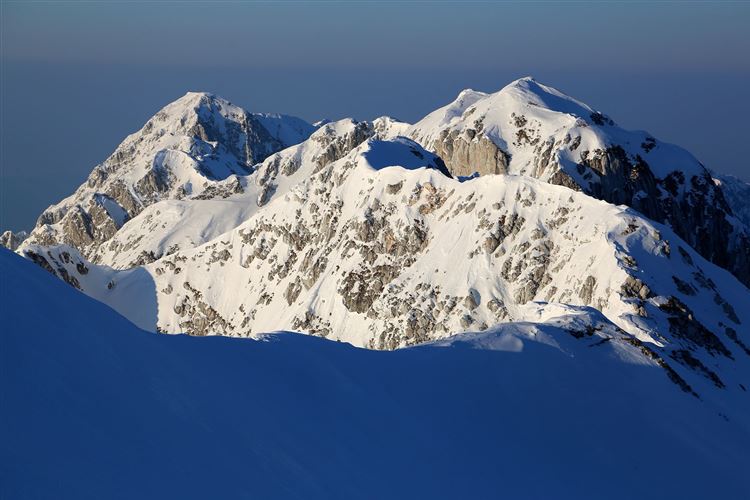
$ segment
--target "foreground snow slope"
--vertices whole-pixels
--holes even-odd
[[[539,312],[540,324],[511,323],[481,334],[468,334],[434,344],[390,352],[368,351],[310,336],[277,333],[262,340],[155,335],[141,331],[107,307],[88,298],[31,263],[3,249],[0,253],[3,319],[0,387],[4,403],[0,418],[0,496],[11,498],[132,498],[136,497],[233,498],[740,498],[750,494],[750,481],[745,470],[750,458],[750,434],[746,401],[719,409],[680,390],[637,348],[616,339],[604,343],[599,335],[615,335],[617,331],[592,309]],[[601,332],[576,339],[576,325],[597,321]]]

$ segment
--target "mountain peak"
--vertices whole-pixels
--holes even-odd
[[[461,90],[458,95],[457,94],[456,100],[458,100],[469,97],[476,96],[483,97],[487,95],[486,93],[469,88],[464,88],[466,89]]]
[[[478,100],[487,97],[489,94],[469,88],[466,88],[459,92],[457,96],[454,100],[452,104],[457,105],[464,108],[469,106]]]
[[[230,104],[227,100],[222,97],[210,92],[202,91],[189,91],[172,103],[194,104],[216,102],[225,103]]]
[[[176,99],[165,106],[161,109],[197,109],[201,107],[213,105],[227,105],[231,106],[231,104],[225,99],[212,93],[203,91],[189,91],[182,96]]]
[[[155,117],[169,121],[176,119],[184,123],[186,117],[193,115],[197,116],[200,121],[207,120],[216,115],[220,115],[224,118],[236,119],[244,115],[250,114],[246,110],[229,102],[228,100],[209,92],[193,92],[191,91],[162,108]]]
[[[515,80],[506,86],[510,86],[518,84],[522,84],[525,82],[535,82],[536,84],[536,80],[533,76],[527,75],[528,76],[521,77]]]
[[[192,196],[201,196],[205,190],[214,194],[219,190],[228,195],[242,189],[235,183],[228,192],[221,183],[231,176],[243,176],[252,171],[252,167],[274,153],[307,139],[314,130],[313,126],[301,119],[283,115],[251,113],[214,94],[207,92],[189,92],[163,107],[140,129],[127,137],[106,160],[94,168],[86,182],[73,195],[50,207],[43,213],[29,239],[28,244],[42,243],[46,245],[70,243],[91,258],[124,224],[152,204],[167,200],[179,200]],[[5,235],[2,245],[12,247],[17,238]]]
[[[507,85],[494,95],[501,95],[519,101],[520,104],[527,104],[548,109],[552,111],[583,117],[587,117],[592,113],[597,113],[594,109],[582,102],[568,95],[554,87],[548,86],[539,82],[531,76],[528,76],[518,79]]]
[[[188,91],[183,97],[183,98],[194,97],[203,98],[201,97],[212,98],[217,97],[213,93],[205,91]]]

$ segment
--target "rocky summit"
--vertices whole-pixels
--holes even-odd
[[[661,142],[648,133],[622,130],[611,117],[531,78],[522,78],[491,94],[466,89],[452,102],[411,125],[385,116],[372,121],[341,120],[313,125],[288,116],[249,113],[212,94],[191,93],[165,107],[117,148],[71,196],[46,210],[28,237],[3,236],[3,244],[116,310],[143,329],[167,333],[256,337],[270,331],[292,330],[375,349],[391,349],[443,339],[460,332],[490,330],[500,324],[535,324],[566,316],[566,330],[576,339],[627,344],[640,362],[656,365],[679,390],[699,398],[711,393],[741,393],[750,381],[743,378],[750,359],[750,290],[750,231],[747,224],[747,185],[736,179],[715,175],[681,147]]]

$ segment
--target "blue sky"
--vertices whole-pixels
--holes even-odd
[[[350,116],[366,120],[386,113],[411,122],[451,100],[464,87],[495,91],[513,79],[530,74],[608,113],[623,126],[648,130],[662,139],[685,146],[710,168],[750,180],[750,165],[744,154],[750,109],[745,89],[750,88],[750,3],[737,2],[378,2],[4,2],[2,6],[0,173],[0,227],[27,229],[46,206],[72,192],[96,163],[102,161],[127,134],[138,129],[159,108],[190,90],[212,91],[252,111],[284,112],[312,120]]]

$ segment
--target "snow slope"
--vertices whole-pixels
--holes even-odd
[[[592,308],[536,309],[537,323],[509,323],[479,334],[466,334],[436,343],[392,352],[369,351],[309,336],[276,333],[262,340],[156,335],[141,331],[107,307],[83,295],[27,261],[0,248],[2,317],[0,444],[0,496],[7,498],[238,498],[561,498],[662,499],[742,498],[750,494],[746,465],[750,459],[750,430],[747,395],[719,408],[710,396],[702,401],[680,390],[639,348],[619,339],[617,330]],[[599,325],[591,336],[577,336],[582,325]]]

